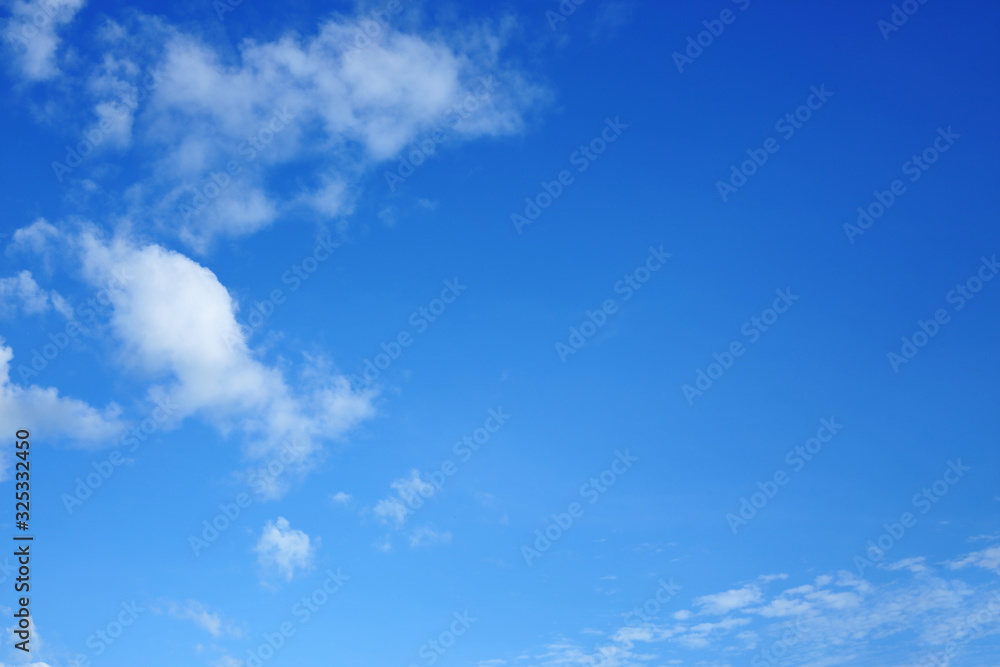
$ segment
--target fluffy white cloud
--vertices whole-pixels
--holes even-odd
[[[241,337],[235,316],[236,306],[228,291],[211,271],[182,255],[154,244],[140,245],[121,237],[107,242],[90,231],[78,237],[86,277],[95,285],[105,284],[115,275],[128,276],[120,289],[109,292],[112,310],[111,329],[120,342],[122,362],[157,379],[150,397],[163,399],[177,406],[172,416],[176,419],[198,414],[215,424],[224,435],[235,432],[244,437],[247,455],[255,459],[273,455],[286,443],[294,442],[296,446],[284,448],[283,462],[293,471],[304,472],[316,458],[324,441],[340,438],[357,423],[373,415],[373,391],[353,392],[346,377],[328,374],[317,368],[307,368],[294,390],[279,369],[259,362]],[[284,477],[275,479],[268,494],[278,496],[289,481]]]
[[[33,81],[49,79],[59,74],[56,58],[61,39],[58,33],[60,29],[70,23],[84,4],[84,0],[15,0],[10,6],[11,16],[3,21],[0,28],[7,46],[13,54],[12,61],[24,78]]]
[[[21,386],[11,381],[10,375],[13,350],[0,337],[0,432],[11,433],[26,427],[34,434],[50,440],[65,441],[86,445],[106,445],[114,441],[125,428],[120,418],[121,409],[112,402],[101,411],[80,400],[60,396],[58,390],[53,387]],[[8,477],[9,452],[6,448],[0,456],[0,481]]]
[[[183,240],[198,251],[205,251],[215,238],[248,234],[265,227],[285,212],[306,210],[324,219],[348,214],[358,193],[357,183],[373,167],[392,159],[417,141],[428,143],[432,152],[443,148],[430,137],[438,129],[450,140],[518,133],[524,125],[523,114],[546,96],[544,90],[500,59],[512,22],[482,22],[462,30],[438,30],[424,35],[399,29],[404,20],[380,22],[379,33],[361,48],[353,46],[363,19],[338,16],[324,20],[305,36],[291,32],[270,41],[246,40],[235,48],[218,46],[140,13],[128,31],[109,23],[106,54],[90,75],[88,93],[97,119],[114,119],[105,137],[106,144],[125,148],[137,137],[143,146],[143,179],[128,192],[131,205],[165,229],[177,230]],[[280,167],[308,165],[291,186],[281,186],[275,176]],[[131,106],[120,103],[139,92],[148,93],[146,101]],[[141,43],[127,37],[129,30],[145,36]],[[155,82],[140,82],[155,71]]]
[[[289,582],[298,570],[306,570],[311,568],[319,540],[314,541],[303,531],[291,528],[289,523],[284,517],[279,517],[275,522],[267,521],[255,550],[258,555],[258,562],[267,571],[276,570],[279,575]]]

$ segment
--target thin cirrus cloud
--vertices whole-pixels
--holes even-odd
[[[896,654],[877,664],[928,664],[949,645],[960,649],[976,639],[1000,633],[1000,588],[975,585],[952,577],[944,578],[921,557],[882,565],[879,569],[899,576],[880,584],[845,571],[815,577],[812,582],[771,593],[766,589],[785,577],[762,577],[743,587],[694,598],[692,604],[699,612],[663,610],[652,618],[610,632],[590,648],[580,642],[565,640],[547,645],[538,652],[537,665],[594,664],[610,667],[652,664],[667,651],[676,656],[701,657],[723,653],[739,663],[766,664],[779,654],[798,664],[850,664],[860,656],[879,656],[882,649],[892,652],[894,648],[880,640],[890,637],[907,637],[908,661],[900,663]],[[994,546],[945,563],[952,570],[970,566],[994,569],[1000,548]],[[524,663],[516,658],[508,663],[516,667]]]
[[[971,566],[977,567],[995,572],[1000,574],[1000,545],[998,545],[967,554],[962,557],[945,563],[951,569],[960,569]]]
[[[196,600],[189,599],[182,603],[171,600],[166,602],[166,612],[175,618],[189,621],[214,637],[231,636],[238,637],[242,635],[242,631],[231,622],[222,617],[218,612],[211,611],[202,603]]]
[[[418,548],[438,544],[451,543],[452,535],[450,531],[438,531],[428,527],[418,527],[409,536],[408,540],[411,548]]]
[[[757,585],[748,585],[741,588],[696,598],[695,602],[701,609],[701,613],[708,614],[724,614],[747,606],[762,601],[762,593]]]
[[[379,522],[401,531],[415,510],[419,509],[427,499],[431,498],[437,491],[436,487],[425,479],[417,469],[412,469],[408,476],[394,480],[390,485],[392,492],[385,498],[378,501],[372,509],[372,513]],[[450,543],[452,539],[451,531],[439,531],[427,526],[418,526],[409,532],[407,539],[411,549]],[[387,537],[375,544],[376,549],[385,552],[392,551],[391,540]]]

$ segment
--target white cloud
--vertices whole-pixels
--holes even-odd
[[[246,40],[236,47],[219,46],[139,13],[132,30],[145,36],[141,43],[123,36],[121,26],[106,29],[108,51],[91,72],[87,92],[95,119],[122,116],[105,135],[106,144],[125,148],[141,137],[144,178],[130,190],[129,204],[164,229],[177,232],[185,243],[203,253],[216,238],[253,234],[286,213],[307,211],[321,220],[341,217],[352,212],[361,178],[419,141],[428,140],[433,151],[447,149],[428,138],[440,128],[450,140],[516,134],[524,128],[524,113],[547,97],[546,92],[500,58],[514,23],[481,21],[464,29],[404,32],[387,22],[364,49],[349,48],[361,19],[338,15],[324,20],[304,35],[290,32],[270,41]],[[117,102],[140,88],[139,77],[148,70],[158,74],[145,102],[127,109]],[[279,167],[298,164],[310,168],[285,189],[273,176]]]
[[[313,541],[307,534],[300,530],[292,529],[286,519],[279,516],[275,522],[268,521],[265,525],[255,550],[258,555],[258,562],[267,571],[276,570],[279,575],[289,582],[298,571],[311,569],[319,540]]]
[[[226,621],[217,613],[211,612],[200,602],[190,599],[182,604],[172,601],[168,603],[168,612],[176,618],[192,621],[195,625],[217,638],[226,633],[237,637],[242,633],[230,623]]]
[[[24,270],[15,276],[7,278],[0,278],[0,316],[15,314],[18,308],[26,314],[34,314],[43,313],[50,309],[52,303],[47,292],[41,289],[33,277],[30,271]],[[53,295],[62,308],[65,303],[58,295]]]
[[[450,531],[436,531],[427,527],[419,527],[413,531],[409,537],[409,544],[411,548],[417,548],[434,544],[449,543],[453,537]]]
[[[1000,573],[1000,545],[970,553],[958,559],[948,562],[947,566],[952,569],[960,569],[969,566],[974,566],[994,571]]]
[[[908,570],[914,573],[920,573],[929,571],[929,569],[924,563],[925,559],[921,557],[905,559],[884,565],[883,568],[889,571],[902,570]]]
[[[413,468],[409,476],[395,480],[389,485],[395,493],[377,503],[374,508],[373,513],[382,523],[391,524],[398,528],[402,527],[413,510],[422,506],[424,499],[432,497],[435,492],[435,487],[427,481],[423,480],[419,471]]]
[[[739,609],[761,601],[762,593],[759,587],[755,585],[748,585],[741,588],[696,598],[694,602],[701,607],[701,613],[723,615],[731,611]]]
[[[13,61],[23,77],[31,81],[38,81],[52,78],[59,74],[56,55],[61,41],[58,31],[70,23],[84,4],[84,0],[15,0],[10,6],[11,16],[0,24],[0,29],[9,48],[13,53]]]
[[[330,498],[331,502],[341,505],[346,505],[350,503],[352,499],[351,495],[341,491],[331,495]]]
[[[39,218],[30,225],[16,230],[13,235],[11,248],[21,251],[28,252],[38,255],[43,255],[57,242],[62,239],[62,234],[56,227],[43,218]]]
[[[802,584],[769,596],[758,584],[695,598],[694,604],[727,614],[717,622],[690,622],[696,615],[682,611],[607,633],[613,642],[587,648],[568,639],[545,647],[536,664],[546,667],[572,664],[598,664],[604,667],[631,667],[662,662],[663,653],[653,652],[657,644],[668,643],[670,652],[680,658],[689,650],[694,664],[708,652],[728,658],[727,664],[763,664],[770,659],[759,652],[776,646],[794,649],[794,663],[813,666],[855,664],[862,655],[875,665],[925,665],[946,646],[957,643],[958,650],[981,653],[997,646],[996,636],[1000,635],[1000,588],[939,577],[920,559],[909,559],[891,570],[895,579],[879,585],[845,571],[816,577],[814,585]],[[949,567],[992,566],[992,555],[983,550],[949,563]],[[993,644],[976,646],[972,642],[984,642],[993,637]],[[760,577],[772,582],[786,577]],[[688,664],[677,659],[669,664]]]
[[[716,636],[751,623],[751,619],[726,617],[717,622],[706,622],[695,624],[677,633],[671,640],[689,649],[700,649],[709,646]]]
[[[128,277],[121,288],[109,292],[112,305],[111,328],[121,344],[121,362],[159,380],[149,393],[176,404],[175,419],[197,414],[209,420],[224,434],[235,432],[244,436],[247,455],[254,459],[272,455],[289,441],[297,444],[290,452],[293,461],[282,460],[293,472],[304,473],[319,455],[323,441],[341,438],[350,428],[373,415],[372,391],[353,392],[347,379],[307,365],[295,390],[287,383],[281,370],[259,362],[240,335],[232,297],[211,271],[184,256],[157,245],[137,245],[121,236],[108,243],[87,231],[78,240],[86,277],[95,285],[106,284],[114,274]],[[289,483],[286,475],[274,479],[266,494],[278,497]]]
[[[115,403],[109,403],[103,410],[99,410],[80,400],[61,396],[56,388],[33,386],[23,387],[11,381],[11,362],[14,357],[13,351],[0,337],[0,431],[13,434],[18,429],[27,428],[36,435],[45,438],[57,437],[83,445],[99,446],[108,444],[115,440],[125,428],[120,418],[121,410]],[[9,451],[5,449],[0,456],[0,481],[6,479]]]

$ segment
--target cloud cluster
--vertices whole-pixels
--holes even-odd
[[[290,528],[288,520],[280,516],[275,522],[268,521],[265,525],[255,550],[258,556],[258,562],[266,572],[275,572],[287,581],[291,580],[298,571],[311,569],[319,541],[314,541],[303,531]]]
[[[624,626],[608,634],[603,642],[589,651],[576,642],[565,640],[549,644],[535,656],[521,656],[512,665],[594,664],[603,667],[626,667],[663,662],[659,649],[674,654],[681,649],[703,659],[712,656],[756,664],[786,664],[774,660],[790,660],[789,664],[858,664],[862,657],[877,661],[870,664],[931,664],[931,657],[949,645],[963,647],[973,641],[1000,633],[1000,590],[995,586],[977,587],[960,580],[941,578],[921,557],[883,566],[882,570],[907,576],[878,584],[844,571],[816,577],[812,582],[768,594],[767,588],[788,575],[764,576],[741,587],[694,598],[692,610],[683,609],[638,623]],[[993,570],[998,549],[992,547],[944,564],[952,570],[972,565]],[[898,653],[881,654],[899,648],[882,641],[891,636],[905,637],[910,656],[900,663]]]
[[[419,470],[413,469],[408,477],[404,477],[393,481],[390,486],[393,491],[387,498],[378,501],[373,510],[375,517],[384,524],[390,524],[397,528],[402,528],[411,512],[422,505],[424,499],[433,496],[435,492],[435,487],[421,477]]]
[[[387,20],[360,48],[355,44],[365,18],[336,15],[323,20],[309,34],[287,33],[269,41],[245,40],[235,49],[214,44],[156,19],[138,13],[127,29],[112,22],[102,31],[106,50],[101,63],[92,67],[87,92],[94,115],[85,124],[92,125],[118,111],[123,120],[111,123],[106,146],[141,149],[139,180],[128,191],[131,214],[143,216],[161,229],[175,231],[191,248],[204,253],[216,238],[242,236],[263,229],[285,213],[306,211],[322,220],[343,216],[352,211],[361,180],[373,167],[397,156],[406,146],[444,127],[454,139],[515,134],[524,127],[524,114],[546,97],[546,91],[500,57],[512,25],[483,23],[431,33],[406,32]],[[138,90],[149,95],[142,104],[121,104]],[[280,176],[289,169],[303,169],[291,186]],[[130,32],[144,35],[142,43],[130,38]]]
[[[11,16],[0,23],[0,31],[12,56],[11,61],[18,72],[28,81],[39,81],[54,78],[60,73],[57,63],[57,54],[61,41],[59,31],[71,22],[84,4],[84,0],[15,0],[10,6]]]
[[[64,299],[56,291],[48,292],[40,287],[34,279],[30,271],[24,270],[14,276],[6,278],[0,278],[0,317],[15,315],[19,310],[27,315],[44,313],[53,308],[67,318],[72,318],[72,310]]]
[[[340,438],[351,428],[374,414],[373,391],[353,392],[346,378],[310,367],[294,389],[279,368],[261,362],[240,336],[236,317],[237,307],[229,293],[210,270],[183,255],[155,244],[143,244],[121,236],[107,241],[93,230],[82,233],[77,240],[86,278],[95,286],[105,284],[115,275],[129,276],[123,287],[111,293],[110,329],[119,342],[122,364],[155,379],[150,398],[168,401],[177,406],[175,420],[196,414],[210,421],[224,434],[237,433],[244,439],[248,456],[259,459],[277,452],[285,442],[296,442],[291,470],[305,470],[316,456],[323,442]]]
[[[110,402],[102,411],[78,399],[61,396],[57,389],[51,387],[23,386],[14,383],[10,378],[11,362],[14,357],[12,348],[4,344],[4,339],[0,337],[0,432],[12,433],[29,425],[36,434],[50,441],[60,441],[86,445],[104,445],[113,442],[124,429],[120,406]],[[0,482],[9,476],[9,451],[5,450],[0,456]]]

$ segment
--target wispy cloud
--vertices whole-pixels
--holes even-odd
[[[204,604],[196,600],[190,599],[183,602],[167,601],[167,612],[172,616],[179,619],[188,620],[214,637],[220,637],[226,635],[238,637],[242,634],[239,628],[216,612],[209,611]]]
[[[11,61],[19,74],[29,81],[39,81],[54,78],[60,73],[57,61],[58,51],[61,41],[60,31],[72,21],[84,4],[84,0],[16,0],[10,4],[10,17],[0,22],[0,31],[12,56]]]
[[[373,509],[374,515],[383,523],[389,524],[400,529],[414,510],[422,506],[424,500],[433,496],[435,492],[435,487],[421,477],[421,473],[415,469],[410,472],[409,477],[400,478],[392,482],[390,486],[393,491],[388,497],[379,501]]]
[[[692,604],[699,613],[683,610],[671,614],[670,621],[635,623],[607,633],[612,643],[599,643],[588,649],[584,643],[567,640],[544,647],[534,662],[540,665],[591,664],[612,667],[656,664],[658,643],[670,647],[670,652],[687,651],[693,660],[711,655],[727,658],[730,665],[754,660],[765,665],[777,655],[794,656],[794,664],[822,665],[859,664],[862,657],[874,664],[913,665],[932,664],[931,657],[951,643],[967,644],[1000,633],[1000,589],[996,584],[986,587],[941,577],[919,557],[885,565],[880,569],[904,577],[876,584],[845,571],[815,577],[812,582],[771,592],[766,589],[784,577],[759,577],[755,583],[717,593],[694,597]],[[974,566],[994,569],[996,554],[989,548],[947,563],[951,569]],[[892,637],[905,638],[909,658],[901,658],[897,648],[882,640]],[[512,664],[521,665],[523,660],[512,660]],[[713,615],[717,620],[700,620]]]
[[[411,532],[409,539],[409,544],[411,548],[416,548],[438,544],[451,542],[452,534],[448,531],[437,531],[428,527],[420,527]]]

